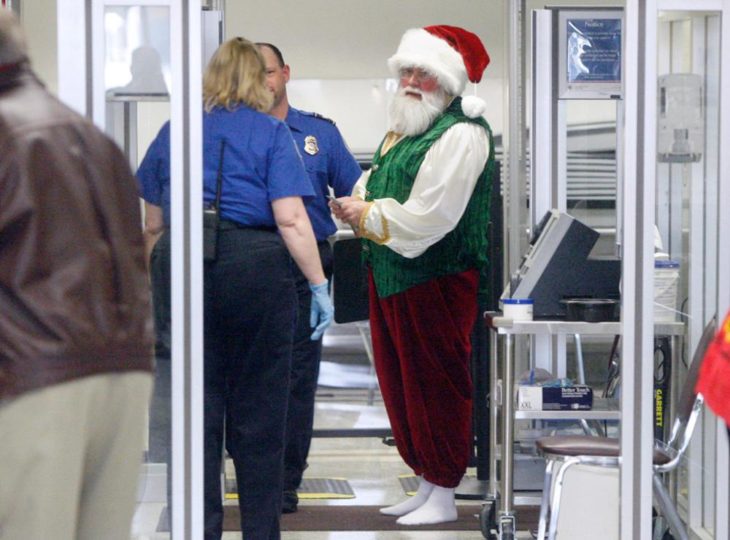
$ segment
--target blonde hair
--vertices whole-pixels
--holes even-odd
[[[216,106],[221,106],[231,110],[242,103],[260,112],[268,112],[273,104],[273,95],[266,85],[265,62],[254,44],[244,38],[236,37],[221,44],[207,65],[203,79],[203,97],[205,110],[209,112]]]

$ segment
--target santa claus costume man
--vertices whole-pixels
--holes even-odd
[[[467,81],[478,83],[490,59],[479,37],[461,28],[441,25],[407,30],[388,66],[401,82],[390,109],[390,129],[374,155],[372,168],[361,177],[350,196],[330,204],[337,217],[353,225],[361,238],[370,278],[370,320],[376,371],[397,447],[403,459],[421,479],[416,495],[400,503],[380,510],[384,514],[397,516],[401,525],[423,525],[457,520],[454,492],[466,470],[471,450],[472,385],[470,375],[471,333],[476,319],[479,277],[486,264],[491,176],[494,166],[491,129],[482,116],[486,103],[475,96],[460,98]]]

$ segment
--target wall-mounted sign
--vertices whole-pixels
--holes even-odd
[[[558,22],[559,86],[560,98],[591,99],[622,98],[622,12],[618,10],[588,10],[578,11],[560,10]]]

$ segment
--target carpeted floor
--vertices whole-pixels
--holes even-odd
[[[297,513],[283,515],[281,519],[281,531],[372,531],[395,530],[449,530],[454,531],[479,530],[478,514],[481,509],[481,505],[458,506],[458,521],[434,525],[414,526],[401,526],[396,523],[396,517],[382,515],[378,510],[379,506],[339,505],[300,505]],[[239,516],[237,507],[235,515],[230,517],[236,524]],[[224,530],[229,520],[229,512],[226,512]]]
[[[458,521],[442,524],[418,526],[403,526],[396,524],[396,517],[384,516],[378,512],[379,506],[345,505],[300,505],[297,513],[281,515],[281,531],[369,531],[414,530],[471,531],[480,531],[480,525],[478,516],[482,506],[478,504],[458,505]],[[516,507],[519,530],[529,530],[536,529],[539,511],[539,507]],[[238,507],[234,505],[224,505],[224,531],[240,531],[240,515]],[[167,518],[167,508],[162,511],[157,531],[169,531],[169,524]]]

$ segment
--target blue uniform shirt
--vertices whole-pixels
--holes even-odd
[[[232,111],[218,106],[203,116],[204,199],[207,204],[215,199],[217,177],[221,152],[221,142],[225,141],[221,194],[221,217],[250,227],[272,227],[276,225],[270,203],[276,199],[291,196],[310,198],[314,193],[300,156],[295,147],[290,131],[282,121],[242,105]],[[165,225],[170,223],[170,125],[167,121],[150,146],[137,172],[144,201],[162,207]]]
[[[317,240],[322,241],[336,232],[336,226],[332,218],[326,197],[329,193],[328,186],[333,188],[334,194],[338,197],[351,195],[353,186],[362,173],[361,168],[347,148],[336,126],[329,120],[320,116],[289,107],[286,120],[304,163],[315,192],[315,196],[304,201]]]

